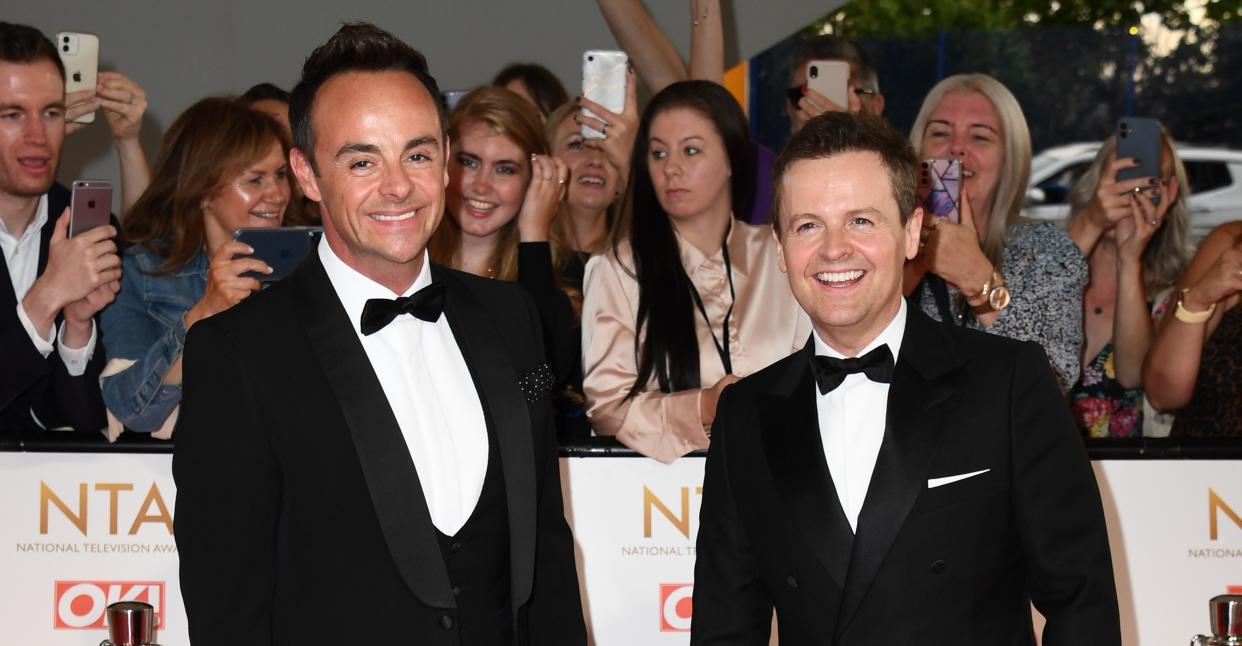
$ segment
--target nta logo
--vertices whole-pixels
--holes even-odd
[[[105,613],[107,606],[118,601],[140,601],[150,604],[154,609],[157,627],[164,627],[164,615],[165,583],[160,581],[125,582],[120,581],[55,581],[55,629],[85,629],[106,628]]]
[[[1218,516],[1223,512],[1227,518],[1233,521],[1238,528],[1242,530],[1242,517],[1225,503],[1224,501],[1216,492],[1209,488],[1208,491],[1209,513],[1209,532],[1211,540],[1218,540]]]
[[[91,498],[107,498],[108,535],[117,535],[120,529],[122,498],[128,507],[132,508],[129,492],[135,491],[133,483],[94,483],[95,497],[89,494],[88,483],[79,483],[76,500],[70,495],[60,496],[45,483],[41,481],[39,495],[39,533],[45,535],[49,533],[49,518],[51,509],[55,508],[75,528],[84,536],[88,535],[88,520],[89,502]],[[152,482],[128,525],[127,535],[135,535],[144,524],[153,524],[164,527],[169,535],[173,535],[173,517],[155,482]],[[76,511],[65,500],[76,502]],[[125,520],[132,517],[127,512]]]
[[[693,591],[693,584],[682,583],[684,584],[660,584],[660,632],[685,632],[690,631],[693,607],[692,599]]]
[[[643,486],[643,538],[652,538],[652,527],[653,509],[657,511],[662,515],[686,538],[691,538],[691,517],[697,517],[697,511],[692,516],[691,503],[691,491],[693,490],[696,496],[701,496],[703,487],[680,487],[680,496],[678,512],[677,514],[647,487]]]

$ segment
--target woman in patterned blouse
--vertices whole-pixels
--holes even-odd
[[[961,223],[953,223],[929,216],[924,227],[925,236],[920,254],[906,265],[905,292],[930,316],[1011,338],[1039,342],[1044,348],[1064,392],[1078,379],[1082,336],[1082,293],[1087,281],[1087,261],[1063,229],[1051,223],[1019,223],[1030,172],[1031,143],[1023,112],[1010,91],[993,78],[980,74],[960,74],[941,80],[927,95],[911,130],[910,141],[921,158],[958,158],[962,160]]]
[[[1184,166],[1174,150],[1172,138],[1163,130],[1160,176],[1117,181],[1117,171],[1138,165],[1137,159],[1115,157],[1116,137],[1110,137],[1102,145],[1089,169],[1076,181],[1070,193],[1071,215],[1067,230],[1088,259],[1091,280],[1084,295],[1085,342],[1082,373],[1070,394],[1074,416],[1084,434],[1090,437],[1140,437],[1150,421],[1143,418],[1142,364],[1154,334],[1153,312],[1162,312],[1168,294],[1189,262],[1187,184]]]

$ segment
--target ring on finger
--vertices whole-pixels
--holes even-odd
[[[1149,225],[1154,226],[1156,226],[1158,222],[1158,218],[1153,218],[1148,221]]]
[[[1134,187],[1132,190],[1133,193],[1137,194],[1141,192],[1142,191],[1142,187]]]

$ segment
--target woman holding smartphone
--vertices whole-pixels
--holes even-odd
[[[754,179],[753,156],[746,119],[733,97],[719,85],[704,80],[673,83],[653,97],[639,122],[626,197],[611,249],[587,262],[582,313],[584,381],[589,421],[599,435],[613,436],[643,454],[668,463],[693,450],[707,448],[718,397],[725,386],[804,346],[811,332],[809,320],[798,306],[777,263],[778,249],[769,227],[748,225],[733,218],[734,204],[750,205]]]
[[[572,293],[579,301],[578,292],[563,291],[558,277],[570,257],[560,240],[561,230],[553,225],[570,178],[565,162],[548,154],[541,116],[533,105],[507,89],[485,85],[464,96],[449,117],[449,133],[452,148],[448,162],[449,182],[446,192],[446,215],[428,245],[433,262],[480,276],[521,283],[532,296],[542,319],[549,362],[559,391],[578,358]]]
[[[1170,315],[1163,316],[1143,366],[1143,382],[1149,402],[1157,409],[1176,412],[1170,437],[1237,437],[1242,435],[1242,370],[1237,359],[1242,351],[1242,282],[1242,220],[1219,225],[1203,240],[1167,304]]]
[[[252,250],[232,238],[234,230],[241,227],[279,227],[291,196],[286,161],[289,144],[282,130],[271,118],[224,98],[208,98],[195,103],[176,120],[163,138],[150,185],[134,204],[126,220],[124,240],[131,245],[124,255],[121,287],[115,302],[101,313],[102,340],[109,359],[103,373],[103,398],[109,413],[109,435],[114,438],[121,425],[139,432],[171,433],[181,395],[181,357],[186,333],[196,322],[231,307],[259,289],[259,280],[242,275],[248,272],[270,273],[265,262],[246,257]]]
[[[964,74],[947,77],[932,88],[922,104],[909,138],[919,158],[960,158],[964,180],[961,185],[959,223],[928,216],[923,227],[924,236],[919,255],[906,264],[905,291],[931,317],[1011,338],[1035,341],[1043,346],[1064,392],[1078,379],[1082,336],[1082,292],[1087,280],[1087,265],[1082,252],[1062,229],[1051,223],[1019,223],[1030,171],[1031,147],[1028,127],[1018,102],[1003,84],[984,74]]]
[[[1167,296],[1189,262],[1188,230],[1189,226],[1185,170],[1174,149],[1171,136],[1161,130],[1160,176],[1117,181],[1117,171],[1138,165],[1133,158],[1116,158],[1116,136],[1104,141],[1092,164],[1074,184],[1070,194],[1071,213],[1067,231],[1087,257],[1091,278],[1083,298],[1085,346],[1082,355],[1082,373],[1070,393],[1072,413],[1086,437],[1136,437],[1168,433],[1156,431],[1156,420],[1144,416],[1142,366],[1154,334],[1154,324],[1164,313]]]

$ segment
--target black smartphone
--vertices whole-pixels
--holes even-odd
[[[255,228],[238,228],[233,238],[248,245],[255,250],[249,257],[261,260],[268,264],[274,271],[270,274],[263,274],[256,272],[246,272],[243,276],[252,277],[264,282],[278,281],[293,272],[315,248],[322,234],[322,227],[282,227],[278,228],[259,227]]]
[[[1127,117],[1118,121],[1116,135],[1116,158],[1136,158],[1139,165],[1119,170],[1116,175],[1116,182],[1148,177],[1160,178],[1161,174],[1161,123],[1154,119],[1138,117]]]
[[[72,185],[69,232],[68,236],[72,237],[89,230],[109,223],[112,198],[112,187],[110,182],[98,180],[76,180]]]

